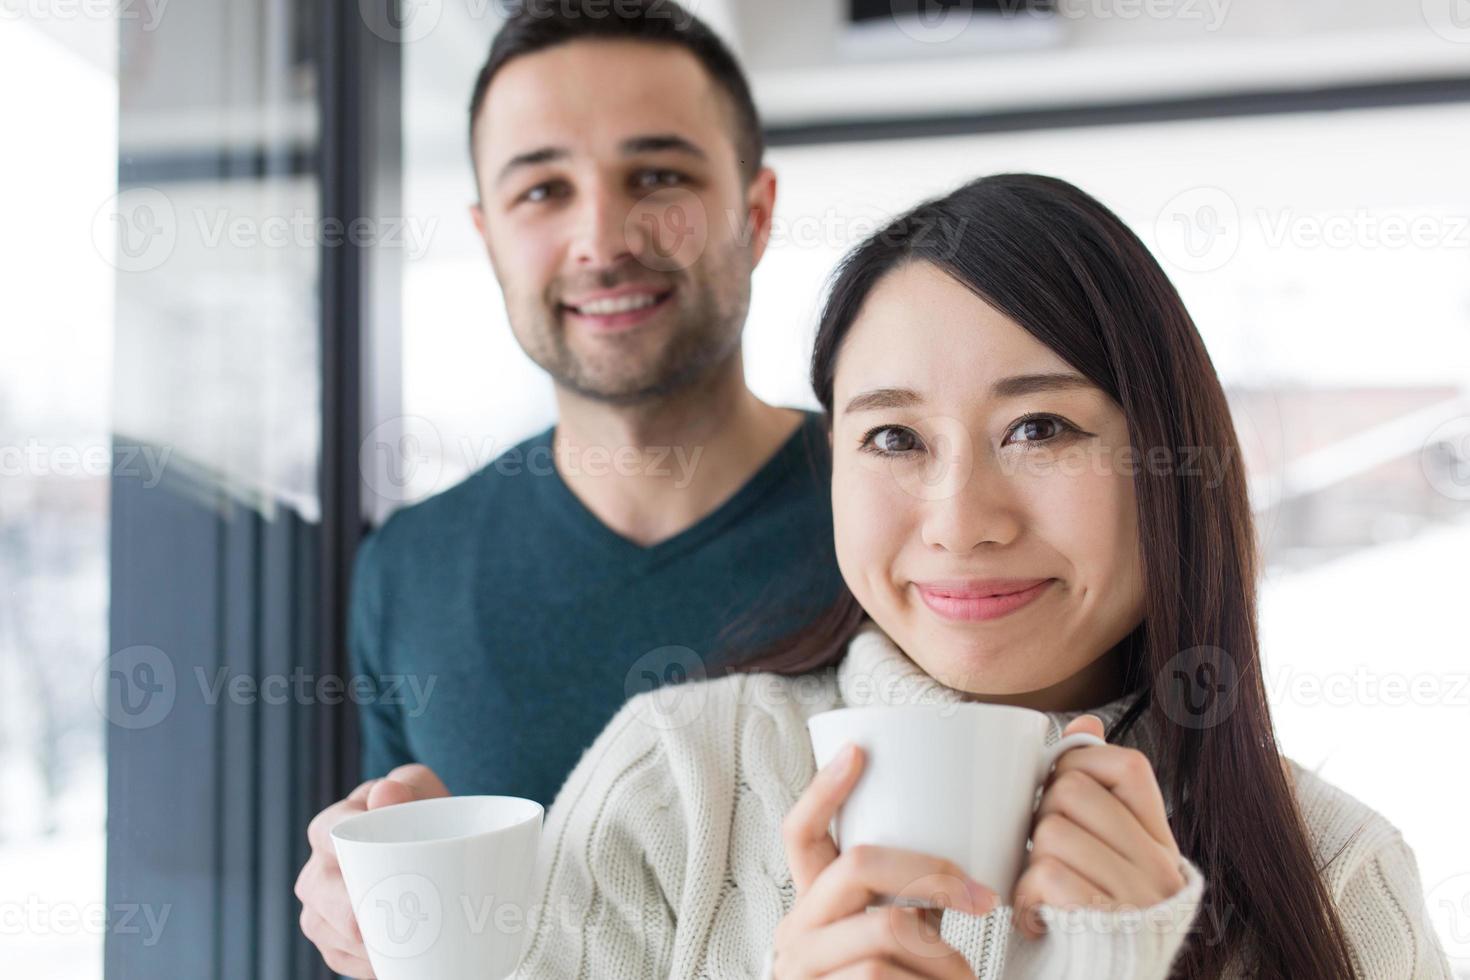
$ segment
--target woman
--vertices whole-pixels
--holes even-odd
[[[1277,754],[1261,677],[1255,619],[1256,558],[1244,478],[1226,400],[1195,327],[1160,267],[1114,214],[1068,183],[1028,174],[983,178],[905,215],[858,248],[839,269],[816,339],[811,377],[831,424],[835,547],[849,593],[820,625],[718,680],[668,688],[631,700],[582,758],[549,813],[540,868],[543,903],[527,941],[523,975],[539,977],[962,977],[1164,977],[1449,978],[1448,965],[1427,922],[1415,858],[1395,828],[1369,808]],[[804,722],[813,714],[843,706],[965,700],[1022,705],[1047,712],[1058,734],[1092,730],[1110,743],[1067,752],[1044,789],[1013,908],[938,859],[882,847],[837,854],[826,828],[864,764],[855,748],[816,774]],[[944,893],[944,913],[868,905],[922,877]],[[1189,468],[1202,451],[1228,464],[1223,473]]]

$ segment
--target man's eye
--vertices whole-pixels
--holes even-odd
[[[671,170],[647,170],[639,172],[635,178],[635,183],[638,188],[644,190],[654,190],[666,187],[680,186],[684,181],[683,175]]]
[[[1006,443],[1017,441],[1027,443],[1045,442],[1069,431],[1077,431],[1062,419],[1051,416],[1033,416],[1018,421],[1007,434]],[[1012,436],[1018,435],[1019,439],[1012,440]]]
[[[922,447],[917,435],[910,429],[900,426],[881,426],[871,430],[865,435],[860,448],[881,455],[897,455],[913,452]]]
[[[521,195],[518,201],[530,203],[541,203],[556,197],[565,196],[565,185],[559,181],[550,181],[533,186]]]

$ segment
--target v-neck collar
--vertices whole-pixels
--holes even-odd
[[[819,417],[803,410],[801,420],[795,430],[736,492],[689,527],[663,540],[647,546],[639,545],[609,528],[574,494],[553,463],[547,482],[547,492],[553,497],[551,502],[573,525],[574,531],[590,544],[622,560],[652,564],[695,547],[723,530],[786,478],[798,465],[814,465],[813,449],[825,443]],[[537,445],[552,446],[556,429],[555,425],[536,439]]]

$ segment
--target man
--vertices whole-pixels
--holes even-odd
[[[740,346],[752,275],[769,237],[776,191],[747,84],[728,49],[702,24],[667,0],[614,3],[527,4],[500,32],[474,88],[470,138],[480,198],[470,211],[502,287],[516,340],[554,380],[559,422],[448,491],[397,513],[363,543],[355,574],[350,639],[355,670],[387,680],[408,674],[428,696],[424,705],[374,704],[363,709],[364,776],[374,777],[315,819],[309,831],[313,852],[297,883],[304,931],[339,973],[372,976],[330,843],[330,827],[355,812],[429,795],[488,793],[526,796],[548,804],[576,760],[627,697],[654,685],[714,671],[732,626],[758,619],[765,640],[802,625],[831,603],[841,585],[833,554],[825,435],[816,416],[761,403],[745,385]]]

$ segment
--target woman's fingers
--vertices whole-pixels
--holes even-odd
[[[997,896],[986,886],[969,878],[960,868],[948,860],[925,854],[888,847],[860,845],[848,849],[819,874],[803,901],[798,902],[791,914],[797,928],[814,928],[863,911],[882,897],[894,898],[898,904],[923,904],[955,909],[977,915],[986,914],[996,906]]]
[[[903,967],[920,976],[944,980],[973,980],[973,974],[963,957],[940,939],[937,927],[918,909],[887,907],[849,917],[809,933],[780,954],[778,976],[825,977],[836,974],[843,968],[869,961],[884,961]]]
[[[782,834],[788,862],[798,896],[804,893],[821,872],[836,858],[837,852],[829,832],[830,823],[854,786],[862,770],[863,754],[856,745],[848,744],[822,768],[788,813],[782,825]]]
[[[1064,817],[1096,838],[1134,868],[1137,874],[1164,890],[1165,895],[1173,894],[1182,883],[1177,867],[1177,849],[1162,845],[1150,835],[1126,806],[1085,771],[1077,769],[1068,771],[1054,781],[1045,794],[1037,811],[1035,823],[1037,827],[1054,815]]]
[[[1097,885],[1055,857],[1043,856],[1031,859],[1018,881],[1012,897],[1014,925],[1022,934],[1035,939],[1045,932],[1038,910],[1039,906],[1045,904],[1060,908],[1075,907],[1104,907],[1108,904]]]
[[[1047,857],[1058,860],[1092,884],[1095,901],[1134,902],[1140,891],[1138,884],[1142,874],[1121,855],[1065,816],[1053,813],[1039,821],[1033,833],[1029,861]]]
[[[1153,839],[1177,852],[1177,846],[1169,825],[1162,795],[1151,762],[1140,750],[1121,746],[1107,745],[1076,748],[1062,755],[1048,783],[1048,788],[1069,771],[1081,770],[1118,798]]]

